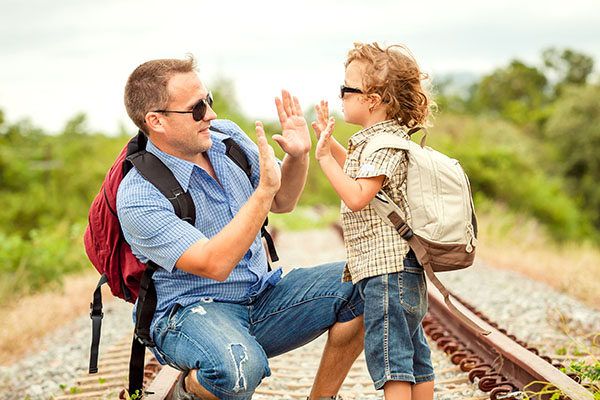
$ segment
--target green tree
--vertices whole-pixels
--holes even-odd
[[[600,147],[600,87],[595,85],[585,86],[566,86],[562,94],[554,104],[554,111],[546,126],[546,137],[553,141],[558,154],[557,161],[558,168],[565,174],[569,181],[570,190],[579,197],[582,204],[592,215],[595,226],[600,228],[600,187],[598,183],[600,179],[600,155],[597,151]]]
[[[560,94],[561,90],[567,85],[583,85],[587,83],[587,80],[594,68],[594,61],[590,56],[570,49],[565,49],[561,51],[553,47],[543,51],[542,56],[544,64],[548,71],[556,75],[556,80],[555,93]]]
[[[474,89],[472,100],[472,108],[476,111],[487,111],[519,124],[537,121],[542,117],[539,115],[541,107],[547,104],[549,99],[547,94],[548,80],[537,68],[529,66],[518,60],[513,60],[508,67],[497,69],[489,75],[483,77]]]

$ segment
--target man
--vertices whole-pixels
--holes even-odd
[[[275,100],[283,134],[272,136],[286,154],[281,164],[275,159],[273,150],[267,143],[262,123],[256,122],[258,148],[232,121],[217,120],[211,107],[212,97],[196,74],[194,58],[183,60],[154,60],[140,65],[129,77],[125,90],[125,104],[130,117],[149,139],[146,150],[154,154],[170,168],[183,189],[191,193],[196,209],[195,227],[178,218],[168,200],[135,170],[126,175],[118,189],[117,208],[123,232],[135,255],[143,262],[151,260],[162,267],[153,276],[158,300],[151,330],[157,355],[170,365],[186,372],[177,386],[175,397],[189,399],[249,399],[263,378],[271,374],[267,359],[304,345],[329,329],[328,339],[309,398],[314,399],[335,396],[352,364],[363,348],[362,300],[352,284],[340,282],[344,262],[294,270],[282,277],[281,270],[268,271],[266,255],[259,233],[268,212],[289,212],[295,207],[304,185],[308,168],[308,153],[311,146],[310,135],[298,100],[285,91]],[[231,136],[244,150],[253,169],[250,178],[226,156],[223,140]],[[219,131],[210,130],[211,125]]]

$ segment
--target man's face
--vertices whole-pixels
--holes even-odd
[[[191,113],[184,114],[172,113],[164,113],[165,140],[170,147],[186,159],[190,157],[192,158],[209,149],[212,145],[209,129],[211,120],[216,119],[216,114],[208,104],[206,112],[202,121],[195,121]],[[170,102],[166,108],[167,110],[190,111],[201,100],[207,98],[208,92],[195,72],[175,74],[168,82],[167,87],[170,97]]]

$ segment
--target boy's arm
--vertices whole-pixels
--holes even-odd
[[[337,162],[332,155],[320,158],[319,162],[327,178],[336,192],[345,204],[353,211],[357,211],[362,209],[368,205],[382,187],[386,175],[382,175],[366,178],[359,178],[355,180],[344,173],[343,169]]]
[[[336,121],[331,116],[324,130],[319,130],[320,137],[315,150],[315,156],[329,181],[334,189],[347,206],[353,211],[358,211],[365,207],[375,196],[382,186],[386,175],[381,175],[365,178],[359,178],[355,180],[347,175],[345,173],[333,154],[331,143],[332,133]]]

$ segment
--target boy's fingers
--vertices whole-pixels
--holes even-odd
[[[321,132],[321,130],[316,122],[313,121],[311,124],[311,125],[317,134],[320,134]]]

